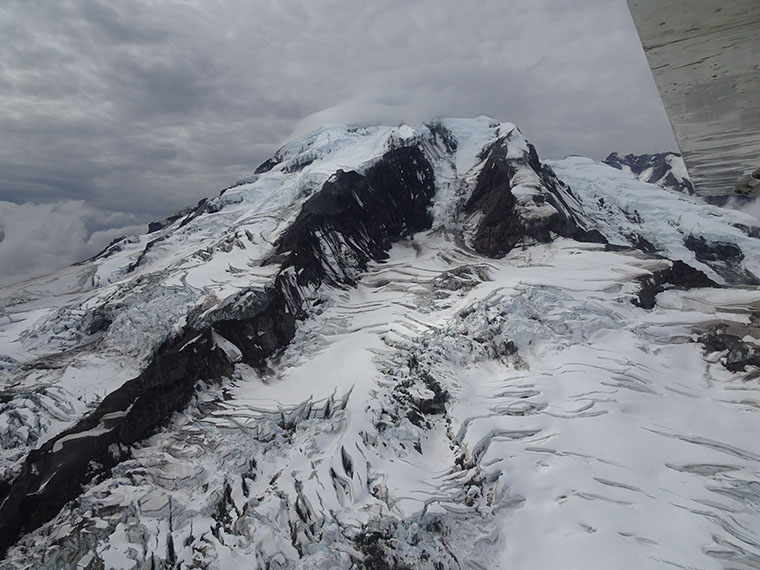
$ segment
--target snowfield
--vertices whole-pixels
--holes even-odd
[[[114,444],[112,468],[91,464],[81,492],[39,525],[25,522],[0,568],[217,568],[622,569],[751,569],[760,567],[760,233],[750,218],[643,182],[591,159],[573,157],[536,168],[528,143],[514,125],[482,118],[444,120],[423,127],[327,128],[282,148],[263,170],[157,233],[125,239],[98,257],[51,276],[0,290],[0,501],[0,516],[42,456],[50,458],[116,433],[132,408],[100,414],[108,396],[156,362],[172,335],[188,334],[173,354],[189,351],[206,338],[232,371],[217,378],[198,377],[188,404],[169,414],[148,436],[128,445]],[[369,176],[397,149],[421,149],[398,169],[427,160],[435,183],[427,228],[391,237],[384,252],[363,263],[360,254],[373,241],[371,218],[380,214],[365,202],[379,187],[340,195],[368,217],[354,235],[308,202],[350,169]],[[256,365],[248,360],[248,348],[224,333],[245,305],[282,285],[302,303],[292,339]],[[479,250],[492,211],[472,208],[478,194],[487,191],[489,207],[502,207],[504,198],[525,235],[503,256]],[[279,247],[300,223],[322,223],[313,234],[320,281],[309,277],[312,265],[289,264],[294,252]],[[689,285],[675,274],[678,261],[697,271],[712,287]],[[23,496],[30,503],[59,477],[53,472]],[[503,187],[483,189],[501,165],[508,174]],[[651,309],[641,301],[648,286],[654,298]],[[267,331],[246,338],[263,345]],[[573,225],[565,237],[552,229]]]

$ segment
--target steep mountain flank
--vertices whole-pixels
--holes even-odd
[[[757,406],[760,231],[749,217],[644,183],[604,164],[577,157],[545,164],[515,125],[482,118],[441,120],[417,126],[324,128],[281,148],[253,174],[198,205],[151,226],[151,234],[120,239],[94,258],[45,278],[0,290],[0,543],[4,568],[484,568],[709,567],[729,561],[733,568],[753,568],[760,551],[754,480],[759,455]]]

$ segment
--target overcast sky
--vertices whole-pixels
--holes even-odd
[[[156,219],[209,195],[247,175],[287,140],[319,126],[340,123],[413,123],[440,116],[474,116],[485,114],[518,124],[544,158],[578,154],[601,158],[611,151],[648,152],[677,149],[625,0],[374,0],[368,3],[357,0],[80,0],[4,0],[0,5],[0,202],[0,226],[7,236],[0,244],[0,262],[8,267],[11,248],[31,238],[9,229],[9,220],[23,203],[45,204],[37,218],[26,204],[27,229],[46,216],[74,216],[82,253],[100,245],[111,229]]]

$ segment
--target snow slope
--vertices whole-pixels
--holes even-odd
[[[671,152],[639,155],[628,154],[623,156],[613,152],[605,158],[604,162],[645,182],[651,183],[659,186],[691,195],[695,193],[681,154]]]
[[[284,147],[250,179],[156,233],[124,241],[103,255],[52,277],[1,290],[6,316],[0,319],[2,481],[9,498],[44,456],[55,463],[64,451],[115,433],[120,412],[103,413],[104,400],[159,360],[172,336],[181,337],[175,356],[201,345],[209,329],[209,360],[226,362],[219,377],[198,377],[189,400],[145,437],[120,447],[111,469],[92,467],[81,491],[43,522],[20,532],[0,568],[674,568],[756,568],[760,563],[759,468],[760,262],[757,234],[751,218],[643,183],[608,166],[577,157],[542,165],[515,126],[484,118],[449,119],[415,128],[324,129]],[[290,340],[256,363],[229,323],[274,288],[283,291],[299,317]],[[399,234],[377,237],[395,221],[371,206],[387,164],[421,186],[409,193],[420,200],[430,173],[436,191],[427,204],[427,226],[418,230],[407,211]],[[353,177],[337,203],[351,214],[348,226],[314,206],[345,179],[338,170],[367,174],[370,187]],[[292,257],[291,242],[316,253],[317,267]],[[651,310],[640,305],[644,288],[654,296]],[[59,481],[54,469],[36,492]],[[692,268],[684,279],[675,261]]]

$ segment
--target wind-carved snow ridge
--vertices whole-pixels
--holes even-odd
[[[757,231],[747,218],[648,186],[592,161],[574,158],[545,165],[515,126],[482,117],[470,120],[445,119],[419,127],[325,128],[278,151],[250,177],[154,233],[115,244],[100,256],[61,274],[59,283],[42,279],[3,292],[9,318],[0,319],[2,481],[0,489],[0,526],[8,550],[0,568],[355,568],[359,569],[608,568],[757,568],[760,560],[760,519],[757,512],[760,344]]]

